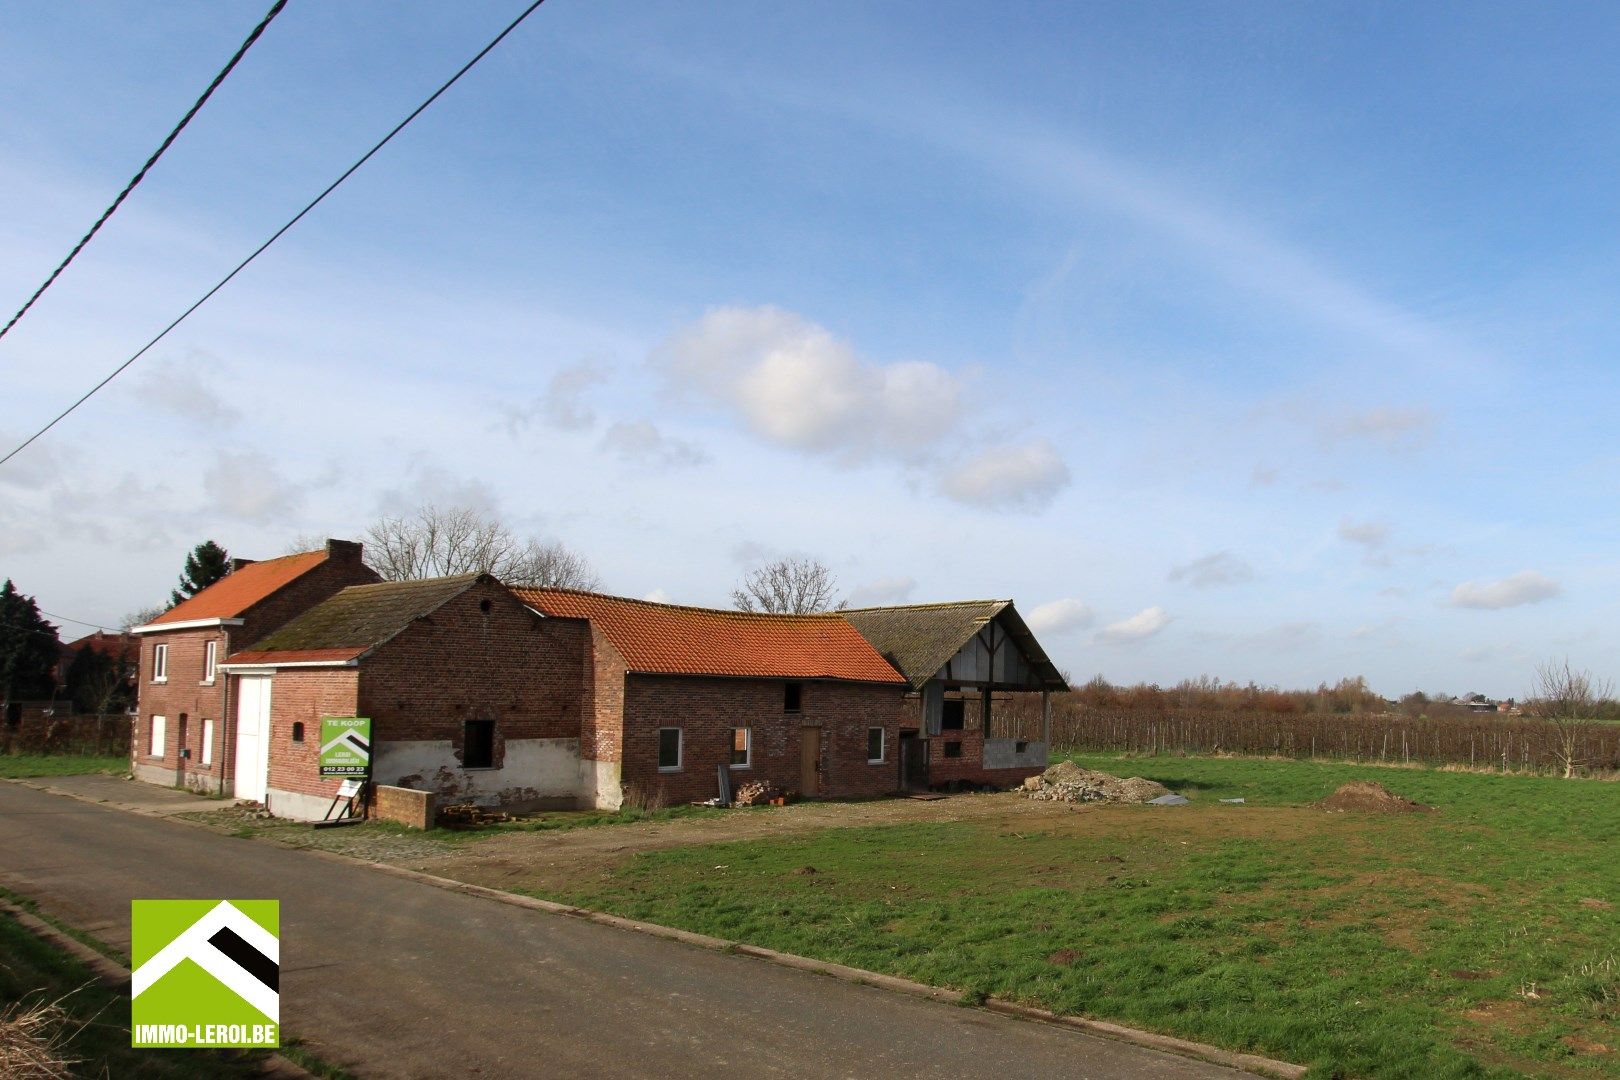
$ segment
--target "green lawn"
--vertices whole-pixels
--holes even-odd
[[[0,779],[77,775],[103,772],[120,774],[129,772],[129,761],[126,755],[34,754],[0,754]]]
[[[1082,758],[1086,765],[1156,779],[1194,798],[1186,808],[1112,807],[970,822],[864,828],[642,853],[608,880],[553,899],[959,988],[968,999],[991,994],[1310,1064],[1316,1076],[1457,1077],[1513,1075],[1620,1076],[1620,784],[1282,761]],[[1335,815],[1306,806],[1351,778],[1377,779],[1401,794],[1440,808],[1436,814]]]

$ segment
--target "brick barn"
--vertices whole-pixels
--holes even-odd
[[[134,762],[141,779],[221,790],[264,803],[279,816],[314,819],[326,814],[340,781],[317,776],[318,742],[322,716],[363,716],[371,720],[375,782],[511,809],[620,806],[627,797],[654,803],[698,802],[719,794],[721,766],[734,786],[755,779],[809,797],[864,797],[965,784],[1013,785],[1046,767],[1047,741],[1019,738],[997,720],[996,703],[1010,693],[1048,693],[1065,685],[1009,600],[864,609],[815,615],[773,615],[670,605],[570,590],[509,588],[487,575],[382,583],[360,563],[360,546],[332,540],[325,551],[245,566],[141,630],[143,636],[141,702]]]

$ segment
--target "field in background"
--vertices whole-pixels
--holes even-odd
[[[1082,764],[1158,780],[1194,799],[1186,808],[1071,806],[967,795],[988,812],[963,820],[848,828],[629,853],[602,873],[536,892],[568,902],[959,988],[968,1000],[990,994],[1313,1064],[1318,1075],[1461,1077],[1531,1073],[1570,1077],[1620,1075],[1620,803],[1614,785],[1423,770],[1392,770],[1306,762],[1090,757]],[[1439,810],[1432,814],[1373,816],[1328,813],[1308,805],[1351,777],[1376,779]]]

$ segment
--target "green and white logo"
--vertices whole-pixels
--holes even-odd
[[[137,1047],[279,1047],[279,900],[133,900],[132,905],[132,1046]]]
[[[352,776],[363,777],[370,774],[371,721],[368,717],[322,717],[318,772],[321,777]]]

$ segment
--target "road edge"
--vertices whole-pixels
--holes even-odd
[[[562,915],[711,950],[737,954],[850,982],[949,1004],[970,1004],[1009,1016],[1073,1029],[1091,1035],[1283,1080],[1301,1080],[1309,1067],[1095,1019],[1058,1013],[992,996],[973,1002],[964,1001],[962,993],[900,977],[596,911],[442,877],[404,867],[313,848],[293,848],[308,854],[367,868],[434,887],[551,914]],[[91,798],[17,777],[8,781],[94,805],[166,820],[220,834],[206,823]]]

